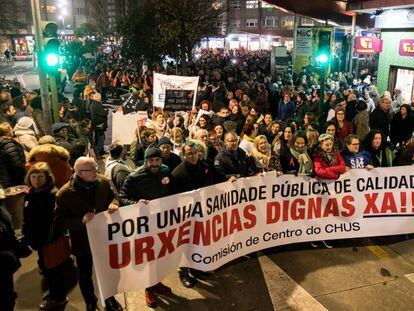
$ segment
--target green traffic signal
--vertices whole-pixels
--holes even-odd
[[[57,54],[53,53],[50,53],[46,55],[46,62],[47,66],[52,67],[54,67],[58,65],[59,63],[59,58]]]
[[[321,64],[325,64],[329,62],[329,59],[328,54],[324,53],[319,53],[321,54],[317,55],[316,59],[317,63]]]

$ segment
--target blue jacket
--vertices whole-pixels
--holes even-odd
[[[365,168],[368,164],[372,165],[372,161],[370,153],[364,150],[362,150],[355,154],[350,152],[346,149],[341,152],[341,154],[345,161],[346,166],[351,168],[352,169],[356,169]]]

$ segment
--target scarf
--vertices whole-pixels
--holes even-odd
[[[318,154],[322,160],[330,166],[334,165],[336,161],[335,154],[335,152],[333,148],[331,152],[327,152],[322,149],[323,148],[318,148]]]
[[[74,185],[76,189],[82,190],[86,190],[86,191],[94,189],[98,184],[99,182],[99,180],[97,179],[91,182],[84,181],[84,180],[77,175],[75,173],[74,178]]]
[[[301,175],[310,175],[313,171],[313,163],[310,157],[307,152],[307,147],[305,147],[297,150],[293,148],[290,148],[290,151],[294,157],[298,160],[299,164],[299,169],[298,174]]]

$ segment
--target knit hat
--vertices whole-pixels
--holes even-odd
[[[57,122],[59,123],[54,123],[52,126],[52,131],[53,133],[57,133],[58,132],[64,128],[70,127],[68,123],[61,122]]]
[[[155,145],[151,145],[145,150],[144,159],[147,160],[147,159],[157,157],[162,158],[162,153],[160,149]]]
[[[171,146],[173,145],[171,141],[168,137],[164,136],[163,137],[159,139],[158,144],[159,147],[166,144]]]
[[[18,121],[16,125],[17,126],[21,129],[29,129],[34,124],[34,120],[32,118],[28,117],[21,117]]]
[[[321,134],[318,138],[318,140],[320,143],[326,140],[328,140],[328,139],[333,141],[334,139],[334,137],[332,135],[328,134]]]

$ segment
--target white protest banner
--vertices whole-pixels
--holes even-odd
[[[290,243],[399,234],[414,232],[414,165],[406,167],[352,170],[335,181],[329,181],[290,175],[277,176],[274,171],[263,176],[241,179],[233,183],[227,182],[189,192],[154,200],[147,205],[134,205],[120,208],[113,216],[106,212],[96,215],[87,226],[89,239],[102,300],[117,293],[141,289],[154,285],[179,267],[189,267],[205,271],[211,271],[238,257],[267,248]]]
[[[125,145],[130,145],[135,135],[136,130],[138,125],[144,125],[148,117],[148,116],[146,111],[139,111],[135,113],[131,113],[124,115],[122,111],[117,111],[114,113],[112,113],[112,142],[117,141]]]
[[[163,108],[167,110],[178,111],[185,111],[193,109],[195,106],[199,77],[193,77],[169,75],[159,74],[154,72],[153,89],[153,101],[154,107]]]

